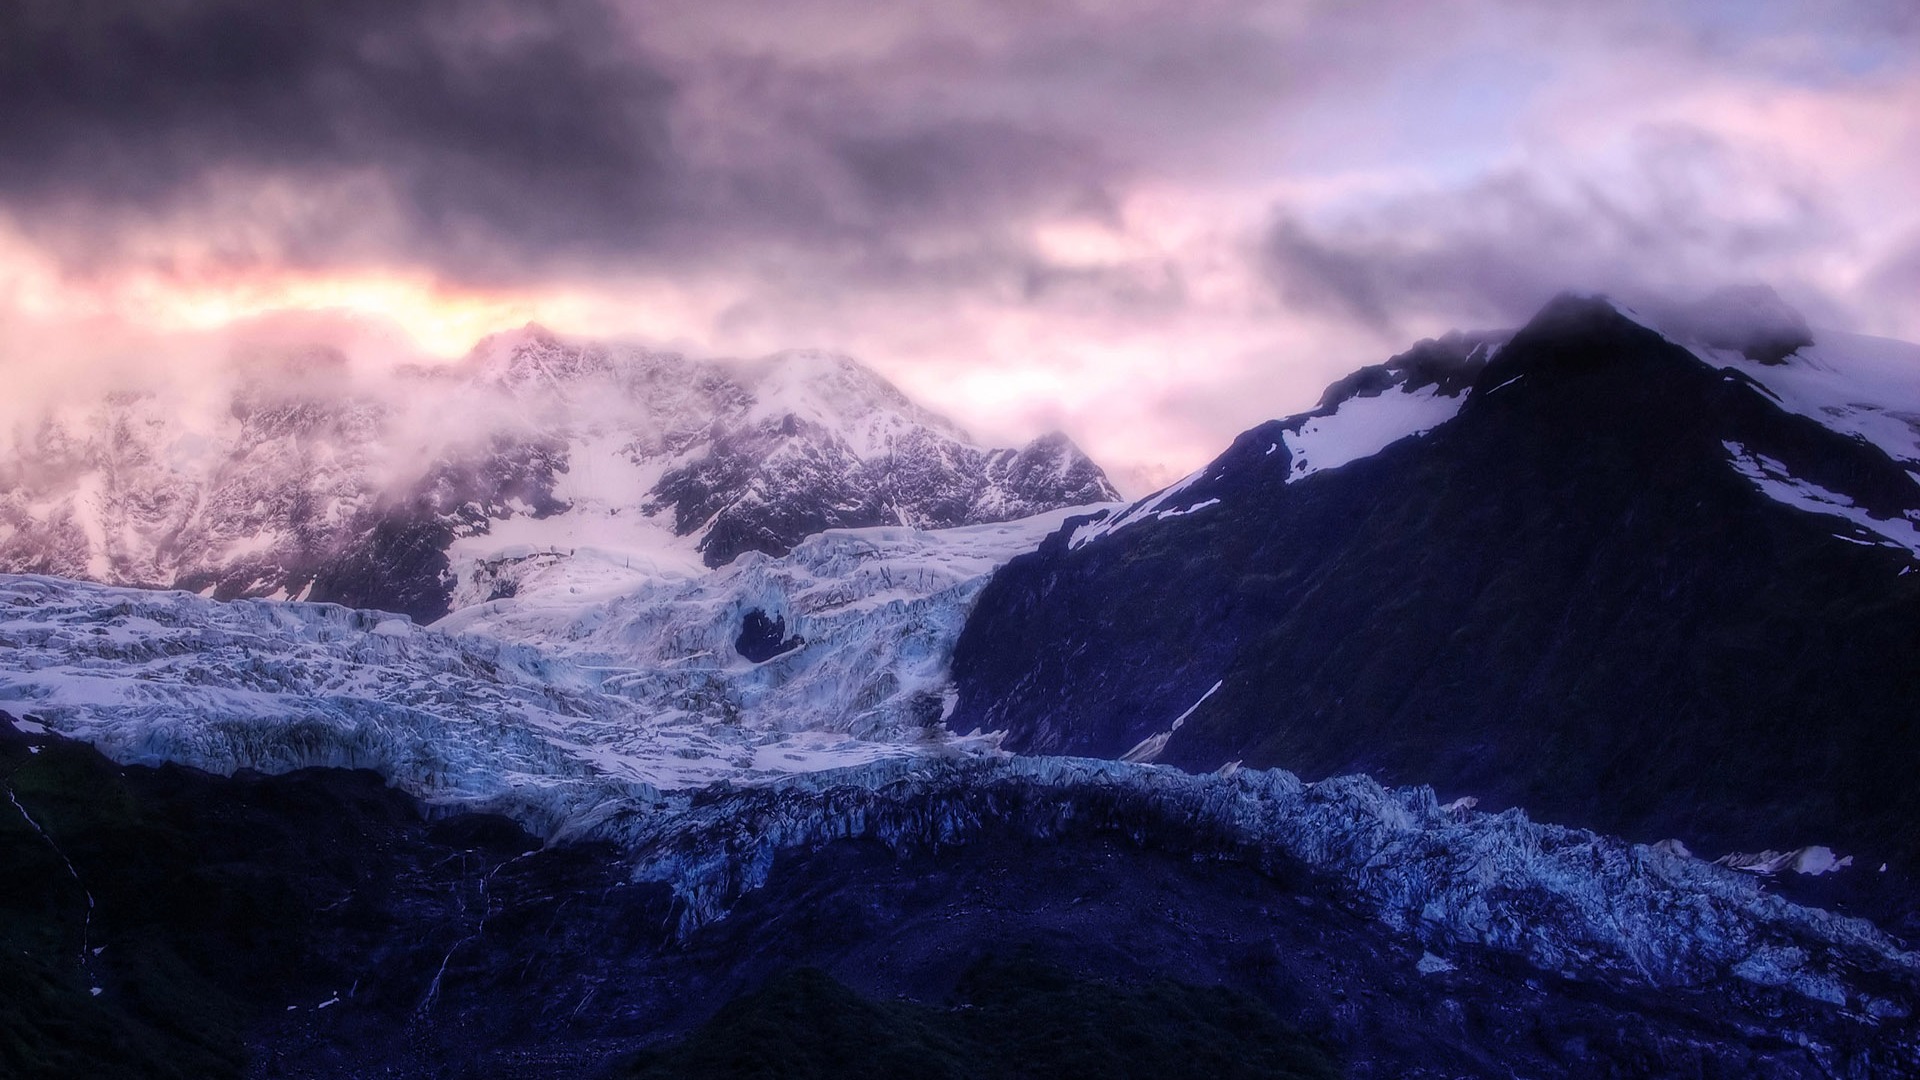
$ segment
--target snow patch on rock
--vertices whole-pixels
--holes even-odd
[[[1794,508],[1843,520],[1857,527],[1864,536],[1878,539],[1855,539],[1856,543],[1882,543],[1920,555],[1920,526],[1912,519],[1879,518],[1857,505],[1851,497],[1794,477],[1783,463],[1766,455],[1750,451],[1739,443],[1727,441],[1721,445],[1727,450],[1734,468],[1771,499]]]
[[[1333,413],[1306,419],[1297,430],[1283,433],[1291,459],[1288,483],[1374,455],[1400,440],[1425,434],[1456,416],[1467,395],[1447,396],[1431,385],[1410,393],[1399,388],[1372,396],[1358,396],[1341,403]]]
[[[1770,876],[1785,871],[1811,876],[1818,876],[1850,868],[1854,862],[1853,856],[1837,856],[1832,849],[1821,844],[1785,851],[1764,850],[1756,853],[1730,853],[1713,861],[1718,865],[1762,876]]]

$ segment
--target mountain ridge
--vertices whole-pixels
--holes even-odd
[[[268,358],[232,385],[215,413],[191,415],[171,392],[113,395],[23,427],[0,471],[0,569],[204,592],[215,597],[295,597],[394,610],[424,621],[444,615],[479,560],[500,558],[514,547],[609,544],[680,575],[719,566],[750,550],[779,555],[821,529],[896,524],[935,527],[1011,520],[1059,507],[1118,498],[1103,472],[1062,434],[1043,435],[1021,449],[986,449],[848,356],[799,349],[750,362],[705,361],[639,347],[566,338],[533,324],[483,341],[458,365],[398,372],[385,384],[355,384],[338,353]]]
[[[1787,406],[1744,366],[1714,363],[1600,299],[1564,297],[1491,354],[1448,418],[1323,471],[1294,468],[1315,413],[1257,426],[1189,480],[1103,519],[1081,519],[994,575],[955,647],[956,728],[1005,732],[1011,750],[1116,757],[1137,754],[1202,772],[1236,760],[1321,776],[1362,770],[1650,841],[1675,835],[1699,850],[1842,843],[1911,866],[1920,852],[1907,776],[1920,765],[1920,739],[1908,704],[1920,693],[1920,576],[1911,572],[1920,548],[1901,542],[1920,513],[1920,484],[1907,464],[1832,416],[1827,425]]]

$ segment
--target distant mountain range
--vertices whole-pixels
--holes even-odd
[[[253,364],[222,401],[182,406],[191,391],[115,395],[48,415],[21,430],[0,466],[0,569],[203,592],[218,598],[293,597],[392,610],[426,620],[507,587],[501,574],[520,553],[593,547],[658,570],[694,574],[751,550],[779,555],[821,529],[896,524],[933,528],[1012,520],[1059,507],[1118,498],[1104,474],[1062,434],[1047,435],[1018,450],[980,448],[948,420],[914,404],[877,374],[844,356],[794,351],[751,362],[704,361],[628,346],[567,339],[533,326],[486,340],[462,363],[445,369],[408,370],[378,384],[350,378],[343,356],[321,352]]]

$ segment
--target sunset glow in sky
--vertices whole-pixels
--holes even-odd
[[[361,328],[383,358],[460,356],[483,334],[535,320],[569,333],[645,338],[701,354],[754,354],[803,345],[845,350],[996,443],[1062,427],[1136,492],[1195,466],[1252,423],[1310,406],[1325,382],[1445,328],[1511,325],[1563,288],[1686,297],[1722,283],[1766,281],[1820,324],[1916,340],[1920,331],[1920,7],[1909,1],[1628,0],[1584,6],[1489,0],[920,4],[386,0],[275,4],[198,0],[113,5],[27,0],[0,13],[0,371],[21,398],[56,390],[90,365],[151,363],[190,380],[245,328],[304,312]]]

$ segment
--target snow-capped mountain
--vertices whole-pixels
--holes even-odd
[[[923,528],[995,522],[1117,497],[1102,472],[1062,435],[1047,435],[1018,450],[988,450],[848,357],[797,351],[750,362],[698,360],[632,346],[569,340],[532,326],[485,340],[459,365],[377,378],[352,376],[343,357],[323,351],[252,363],[225,393],[193,397],[186,388],[120,394],[51,413],[13,433],[10,452],[0,459],[0,569],[204,592],[217,597],[274,596],[336,601],[434,619],[455,604],[508,590],[517,559],[587,550],[655,574],[688,576],[752,550],[778,555],[822,529],[897,524]]]
[[[1562,297],[1520,331],[1437,340],[1339,383],[1315,411],[1255,427],[1195,475],[1126,509],[1084,517],[999,572],[983,593],[955,651],[956,728],[1004,731],[1011,749],[1166,762],[1203,772],[1237,761],[1322,776],[1361,771],[1651,841],[1669,836],[1717,854],[1827,844],[1912,870],[1920,859],[1920,726],[1920,359],[1920,347],[1835,333],[1812,332],[1770,294],[1744,291],[1647,317],[1600,299]]]
[[[0,980],[37,979],[47,1006],[204,1054],[212,1016],[239,1060],[326,1063],[320,1073],[567,1075],[609,1070],[755,1008],[732,998],[794,963],[824,967],[868,994],[957,1001],[955,957],[1044,957],[1045,1008],[1078,1018],[1103,978],[1210,985],[1169,1024],[1243,1033],[1278,1015],[1302,1057],[1334,1052],[1354,1075],[1580,1075],[1598,1061],[1629,1070],[1783,1076],[1903,1074],[1919,1065],[1914,917],[1920,559],[1920,397],[1902,377],[1920,349],[1802,330],[1752,292],[1645,317],[1598,299],[1563,298],[1520,331],[1449,335],[1336,382],[1315,410],[1257,427],[1193,477],[1129,506],[1065,439],[988,452],[845,358],[792,353],[749,364],[707,362],[524,331],[488,341],[458,368],[403,374],[407,395],[363,393],[324,355],[242,385],[210,427],[159,394],[116,398],[42,424],[10,466],[5,544],[86,576],[313,597],[371,592],[428,618],[288,598],[230,599],[29,575],[0,576],[0,865],[37,892],[0,892],[0,914],[33,932],[0,960]],[[181,1020],[140,1011],[155,971],[231,1008]],[[858,1037],[874,1039],[878,1014],[855,997]],[[1876,921],[1787,899],[1839,899]],[[802,1024],[832,1022],[814,986]],[[65,1031],[58,1011],[22,1030]]]

